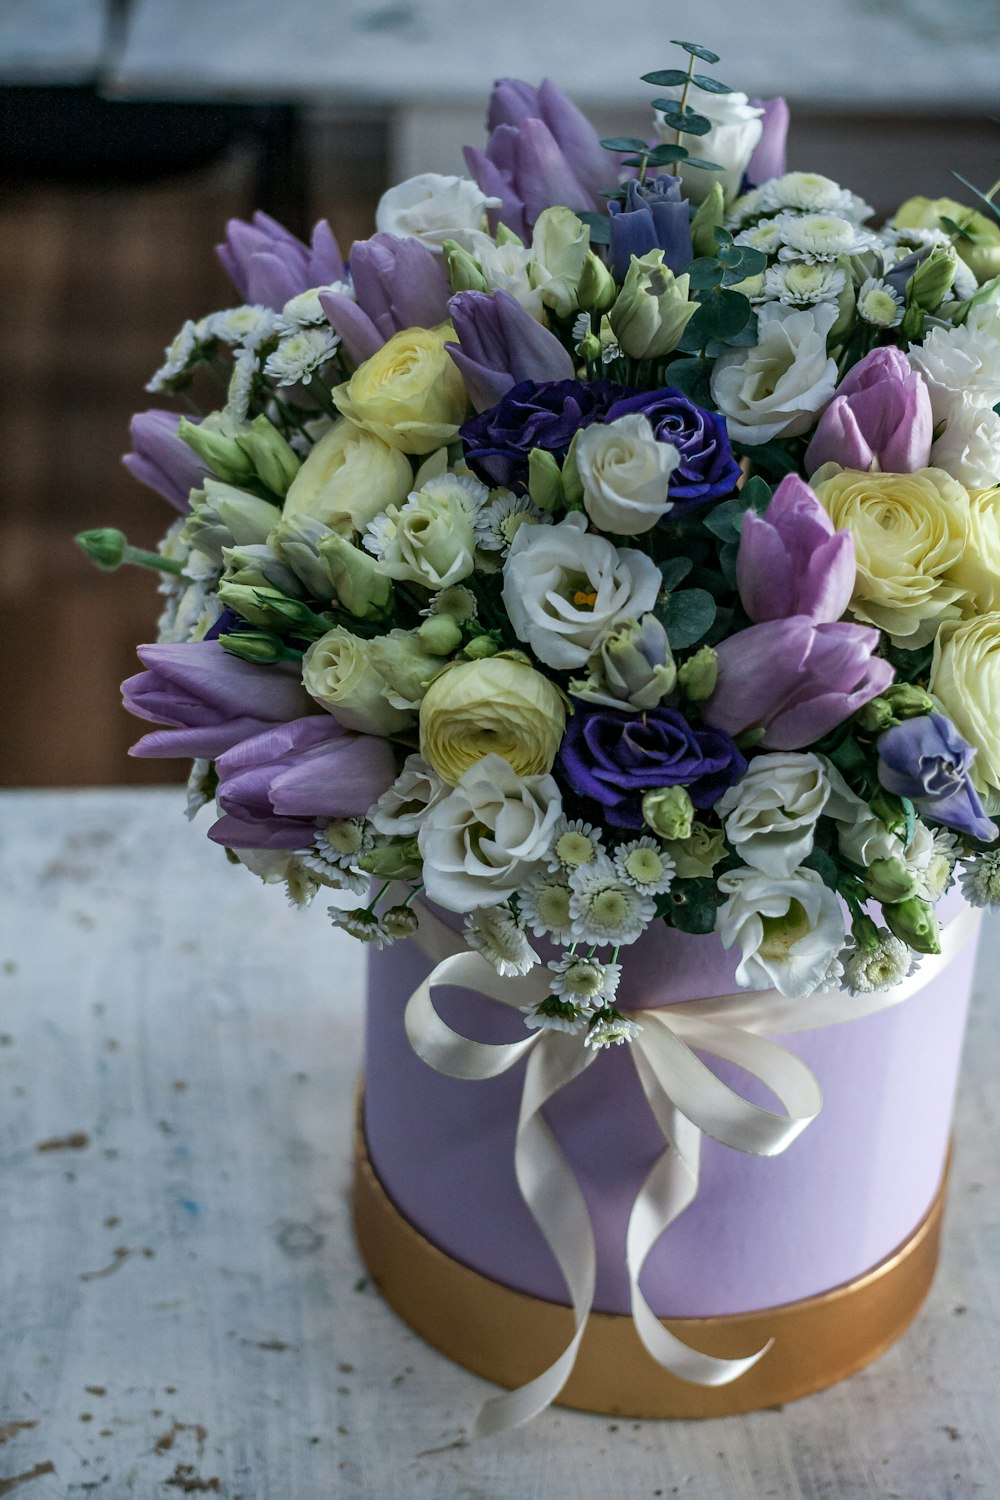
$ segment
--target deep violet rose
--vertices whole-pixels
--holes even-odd
[[[541,382],[523,381],[511,388],[496,406],[467,421],[460,430],[470,468],[487,484],[521,490],[527,485],[529,452],[536,447],[552,453],[559,462],[565,457],[576,430],[604,418],[611,404],[630,394],[627,388],[605,381],[558,380]]]
[[[988,841],[996,837],[996,827],[985,814],[969,775],[976,752],[946,717],[937,713],[907,719],[885,732],[878,740],[879,780],[888,791],[911,800],[918,811],[948,826],[980,840]]]
[[[574,793],[600,805],[604,819],[615,828],[638,829],[643,826],[642,797],[650,789],[684,785],[696,808],[710,808],[744,773],[748,765],[727,732],[692,727],[679,711],[659,707],[640,714],[594,707],[575,699],[575,714],[570,718],[557,762],[557,770]]]
[[[602,420],[609,422],[629,413],[641,413],[649,420],[658,441],[672,444],[680,453],[680,463],[669,479],[668,495],[676,511],[735,492],[740,471],[729,444],[725,419],[718,414],[700,408],[678,389],[667,387],[657,390],[630,394],[614,403]]]

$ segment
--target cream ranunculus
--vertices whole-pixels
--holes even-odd
[[[501,200],[484,194],[474,181],[458,176],[424,172],[396,185],[382,195],[376,211],[376,230],[401,238],[416,237],[435,252],[440,252],[446,240],[452,239],[467,249],[471,248],[470,239],[472,234],[483,229],[486,209],[501,207]]]
[[[365,547],[378,558],[383,572],[393,579],[415,583],[436,591],[453,586],[474,572],[475,514],[490,494],[484,486],[471,477],[448,474],[428,481],[419,491],[414,491],[402,509],[392,506],[371,524],[365,539]]]
[[[283,509],[284,516],[300,514],[314,518],[345,537],[363,530],[371,519],[391,504],[401,503],[413,485],[411,465],[400,451],[342,417],[318,441],[306,458],[288,490]]]
[[[605,631],[624,617],[640,618],[654,608],[662,582],[660,571],[652,559],[635,549],[617,549],[606,538],[586,531],[586,520],[579,512],[572,512],[555,526],[523,526],[516,532],[505,566],[503,597],[514,631],[546,665],[561,670],[582,666]]]
[[[607,425],[595,423],[581,431],[575,449],[575,458],[583,488],[583,504],[592,523],[601,530],[633,536],[649,530],[673,507],[667,496],[669,478],[680,462],[679,452],[672,444],[657,441],[648,418],[638,412],[621,417]]]
[[[815,755],[789,752],[757,755],[741,781],[727,790],[716,806],[732,848],[745,863],[776,878],[787,878],[805,861],[812,849],[815,826],[828,801],[831,789],[821,762]]]
[[[453,441],[468,410],[468,399],[460,372],[444,346],[457,337],[449,323],[433,329],[413,328],[396,333],[382,348],[360,365],[348,382],[333,389],[333,400],[342,414],[395,449],[418,455],[427,454]]]
[[[936,640],[929,687],[961,734],[977,751],[972,768],[972,779],[990,815],[1000,811],[1000,612],[990,612],[972,620],[943,626]]]
[[[743,174],[761,137],[763,108],[751,105],[746,93],[731,91],[723,94],[699,93],[695,106],[697,113],[713,122],[711,130],[698,140],[698,155],[722,166],[722,173],[710,173],[693,167],[685,171],[682,163],[680,168],[686,196],[693,202],[699,202],[707,195],[715,181],[721,182],[727,203],[737,196]],[[655,115],[655,127],[661,140],[673,144],[676,138],[676,130],[668,117],[658,110]],[[680,87],[664,91],[680,100]]]
[[[969,535],[969,502],[967,490],[942,469],[928,468],[905,474],[866,472],[840,468],[832,463],[819,468],[810,483],[838,531],[848,530],[853,538],[857,572],[850,608],[856,618],[886,631],[897,645],[912,650],[930,642],[943,621],[960,617],[969,601],[965,589],[954,578]]]
[[[447,784],[455,785],[470,766],[490,754],[499,755],[520,775],[536,775],[550,771],[563,736],[566,714],[565,700],[553,683],[516,655],[501,654],[488,659],[452,664],[432,681],[420,709],[420,744],[422,757]]]
[[[372,735],[389,736],[413,725],[414,714],[393,707],[387,699],[387,683],[371,660],[369,643],[339,625],[312,644],[303,657],[303,685],[311,697],[347,728]]]
[[[426,895],[449,910],[467,911],[504,902],[539,868],[551,845],[554,828],[563,810],[557,784],[550,775],[519,777],[502,757],[491,753],[468,768],[451,794],[435,805],[421,823],[418,836]]]
[[[969,534],[964,552],[952,570],[952,577],[968,594],[972,608],[977,614],[1000,610],[1000,487],[994,487],[971,491],[969,495]]]
[[[827,337],[838,317],[837,304],[824,303],[791,313],[776,304],[766,304],[758,313],[758,343],[748,350],[734,349],[717,358],[711,377],[711,392],[719,410],[726,416],[730,438],[748,444],[762,444],[776,438],[806,433],[820,411],[832,398],[837,382],[837,363],[827,355]]]

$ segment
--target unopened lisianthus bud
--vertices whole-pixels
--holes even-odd
[[[899,683],[889,687],[883,696],[886,702],[891,706],[894,716],[898,719],[917,717],[934,712],[935,702],[926,691],[915,684]]]
[[[424,651],[438,657],[448,656],[461,643],[462,633],[455,621],[447,615],[439,614],[431,616],[423,621],[418,630],[419,642]]]
[[[286,654],[286,649],[280,638],[261,632],[239,632],[219,635],[218,640],[226,651],[242,660],[256,664],[270,665],[282,660]]]
[[[678,685],[693,701],[699,701],[709,698],[715,689],[718,673],[718,657],[713,647],[704,646],[680,666],[677,675]]]
[[[116,570],[124,561],[128,544],[125,534],[114,528],[99,528],[79,533],[76,538],[77,543],[95,565],[106,571]]]
[[[447,274],[453,292],[469,291],[487,292],[489,288],[480,268],[473,256],[454,240],[445,240],[443,249]]]
[[[328,567],[339,605],[356,618],[369,618],[382,614],[388,606],[392,592],[392,584],[371,556],[334,531],[319,542],[317,551]]]
[[[870,895],[879,902],[897,903],[905,901],[916,893],[917,885],[915,878],[902,859],[896,857],[876,859],[865,871],[865,886]]]
[[[543,449],[535,448],[530,451],[528,458],[528,487],[530,497],[539,508],[549,513],[562,506],[564,499],[564,489],[561,471],[557,462],[551,452]]]
[[[488,634],[484,633],[475,637],[467,643],[464,649],[464,655],[473,660],[481,660],[494,656],[499,652],[500,648],[496,641]]]
[[[257,477],[272,493],[283,497],[287,492],[301,465],[300,460],[284,437],[264,415],[260,415],[251,423],[249,431],[241,434],[236,438],[237,444],[250,460]]]
[[[177,434],[210,469],[216,477],[226,483],[238,486],[253,478],[254,466],[250,456],[241,448],[234,432],[224,430],[226,425],[219,414],[212,414],[197,425],[182,417],[179,423]]]
[[[718,180],[714,180],[708,193],[699,206],[691,222],[692,247],[696,257],[714,257],[717,247],[715,237],[715,230],[723,226],[725,218],[725,200],[722,185]]]
[[[694,814],[693,804],[686,788],[679,786],[673,786],[650,791],[643,796],[642,809],[644,821],[654,832],[667,839],[686,839],[691,836]]]
[[[589,312],[603,314],[609,311],[617,297],[617,286],[609,269],[593,251],[589,251],[584,266],[577,292],[580,307]]]
[[[381,879],[404,880],[417,878],[421,869],[421,860],[416,839],[390,839],[378,842],[357,860],[358,867],[368,873]],[[416,918],[413,927],[407,932],[393,932],[393,936],[407,936],[416,928]],[[393,911],[404,911],[409,912],[409,908],[393,908]]]
[[[894,935],[918,953],[937,954],[941,951],[939,926],[933,907],[927,902],[914,895],[903,901],[883,905],[883,915],[890,930]]]
[[[893,708],[886,695],[880,695],[863,706],[858,712],[855,720],[859,729],[868,735],[879,735],[897,722]]]

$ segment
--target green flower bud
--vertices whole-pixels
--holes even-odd
[[[104,571],[114,571],[124,563],[128,546],[126,535],[116,528],[99,528],[79,533],[76,537],[76,542],[95,565]]]
[[[564,504],[567,509],[583,509],[583,485],[576,460],[576,452],[580,434],[585,429],[577,429],[574,435],[562,467],[561,475],[563,490]]]
[[[323,620],[301,601],[286,597],[277,590],[223,579],[218,588],[218,596],[223,604],[232,609],[243,618],[267,631],[276,628],[286,628],[300,635],[321,635],[330,629],[330,622]]]
[[[422,622],[417,633],[421,647],[427,652],[436,657],[447,657],[460,645],[462,638],[461,630],[454,620],[445,614],[437,614],[429,617]]]
[[[704,646],[679,667],[677,675],[678,686],[694,701],[702,701],[711,696],[715,689],[718,675],[718,659],[716,651],[712,647]]]
[[[617,296],[617,286],[611,273],[604,263],[593,251],[589,251],[585,262],[578,289],[578,298],[580,307],[591,313],[607,313],[613,305]]]
[[[197,425],[186,418],[181,418],[177,434],[212,471],[217,478],[229,484],[238,485],[254,478],[254,465],[248,454],[241,448],[231,424],[225,421],[220,413],[214,413]]]
[[[878,735],[891,727],[898,722],[892,707],[885,696],[879,696],[869,701],[855,714],[855,722],[860,730],[869,735]]]
[[[329,570],[333,586],[339,605],[350,614],[359,619],[376,618],[386,612],[392,593],[392,584],[369,554],[334,532],[318,542],[317,551]]]
[[[960,325],[965,323],[972,308],[983,305],[997,305],[1000,301],[1000,275],[996,275],[984,283],[972,297],[961,303],[951,316],[953,325]]]
[[[496,655],[501,649],[489,634],[483,633],[472,638],[465,646],[464,651],[465,656],[473,660],[485,659]]]
[[[939,924],[933,907],[927,902],[914,895],[904,901],[883,905],[882,912],[887,925],[894,936],[918,953],[937,954],[941,952]]]
[[[917,685],[908,683],[899,683],[891,686],[885,691],[883,697],[890,706],[895,717],[900,720],[926,715],[934,711],[935,707],[934,701],[928,693]]]
[[[237,445],[248,457],[258,478],[265,487],[283,498],[301,466],[301,461],[283,436],[264,415],[260,415],[251,423],[249,431],[241,434],[236,438]]]
[[[524,248],[524,242],[516,233],[505,224],[501,222],[497,226],[496,232],[494,236],[495,242],[499,248],[508,244],[512,244],[519,248]]]
[[[916,893],[917,883],[913,875],[902,860],[896,857],[876,859],[866,870],[864,877],[866,889],[873,898],[881,903],[897,903],[904,902]]]
[[[225,571],[223,577],[226,582],[273,589],[284,595],[294,599],[300,597],[302,591],[297,578],[276,556],[266,544],[252,544],[243,546],[223,547],[222,556]]]
[[[580,358],[589,364],[594,363],[601,358],[603,347],[598,336],[589,331],[576,345],[576,350]]]
[[[386,682],[386,699],[395,708],[405,710],[416,709],[423,699],[430,681],[443,669],[439,655],[431,655],[422,645],[419,630],[410,631],[398,629],[372,639],[369,643],[369,654],[372,664]]]
[[[951,245],[935,244],[928,255],[915,270],[906,285],[906,307],[913,305],[928,313],[934,313],[948,294],[954,281],[958,255]]]
[[[377,842],[374,846],[357,860],[358,867],[367,873],[384,880],[412,880],[420,875],[422,863],[417,844],[417,839],[392,839]],[[408,936],[410,933],[394,933],[393,936]]]
[[[561,507],[564,501],[564,491],[562,475],[558,463],[551,453],[542,449],[533,449],[529,452],[528,465],[529,469],[528,486],[530,497],[539,508],[549,513]]]
[[[689,278],[687,273],[677,278],[664,263],[663,249],[655,249],[640,257],[632,256],[625,282],[609,315],[612,329],[624,353],[634,359],[653,359],[661,357],[676,348],[690,319],[694,316],[699,304],[689,301]]]
[[[271,665],[287,658],[289,653],[280,639],[272,635],[258,632],[241,632],[218,636],[219,644],[230,654],[254,664]]]
[[[714,257],[717,250],[715,230],[723,227],[725,216],[725,202],[722,184],[715,178],[708,193],[699,206],[691,223],[691,233],[693,250],[695,257]]]
[[[213,567],[222,567],[224,549],[265,544],[274,526],[281,520],[281,510],[269,501],[210,477],[204,481],[203,487],[191,492],[191,511],[184,523],[182,535],[188,546],[203,555]]]
[[[585,700],[612,707],[645,710],[655,707],[672,691],[678,678],[665,628],[653,614],[645,614],[641,620],[622,618],[602,636],[587,660],[588,677],[571,679],[569,692]]]
[[[529,270],[530,283],[540,291],[543,304],[561,318],[569,318],[580,306],[578,291],[589,252],[589,230],[569,207],[555,206],[543,210],[534,224],[532,234],[532,258]]]
[[[889,831],[907,842],[907,820],[901,799],[879,787],[870,798],[871,809]]]
[[[681,785],[651,790],[643,796],[642,811],[644,820],[653,832],[668,840],[684,840],[690,837],[692,831],[694,812],[692,801],[686,789]]]
[[[873,952],[879,945],[879,929],[874,921],[866,913],[860,912],[852,919],[852,933],[857,949],[866,952]]]
[[[711,877],[716,866],[727,854],[723,832],[719,829],[712,830],[704,824],[695,821],[687,838],[667,841],[665,852],[674,860],[677,877],[682,879]]]
[[[471,254],[454,241],[449,239],[444,242],[443,249],[448,279],[454,292],[466,291],[487,292],[488,286],[479,266]]]

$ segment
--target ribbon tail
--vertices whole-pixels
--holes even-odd
[[[540,1113],[543,1105],[592,1062],[595,1054],[580,1044],[578,1038],[546,1031],[528,1058],[515,1150],[515,1168],[520,1191],[559,1266],[571,1297],[575,1331],[569,1345],[547,1369],[523,1386],[486,1401],[477,1418],[474,1436],[483,1437],[530,1421],[555,1400],[571,1374],[593,1302],[596,1273],[596,1250],[590,1217],[581,1188],[554,1135]]]
[[[676,1377],[701,1386],[716,1387],[732,1383],[753,1367],[771,1346],[770,1342],[749,1357],[728,1359],[711,1356],[690,1347],[664,1327],[647,1302],[639,1284],[645,1261],[659,1237],[698,1196],[701,1131],[672,1104],[644,1052],[637,1049],[634,1058],[640,1082],[661,1131],[668,1143],[647,1176],[632,1207],[627,1228],[626,1256],[633,1321],[643,1344],[657,1364]]]

